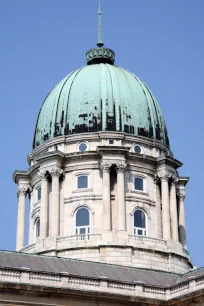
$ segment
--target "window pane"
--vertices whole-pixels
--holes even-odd
[[[143,187],[144,183],[143,185],[143,179],[141,178],[135,178],[134,182],[135,184],[135,188],[136,190],[140,190],[143,191],[144,185]]]
[[[139,145],[135,145],[134,148],[134,152],[137,153],[141,153],[141,147]]]
[[[37,200],[40,201],[41,199],[41,188],[40,186],[37,190]]]
[[[76,214],[76,226],[88,226],[89,224],[89,211],[87,210],[88,209],[82,208],[78,210]]]
[[[142,235],[141,236],[143,235],[143,231],[142,230],[138,230],[138,235]]]
[[[83,188],[88,188],[88,176],[80,176],[76,179],[78,179],[78,189]]]
[[[134,214],[134,226],[137,227],[142,228],[146,228],[146,224],[145,215],[143,211],[141,210],[136,210]]]
[[[82,234],[86,234],[85,228],[80,228],[80,232],[81,236]]]

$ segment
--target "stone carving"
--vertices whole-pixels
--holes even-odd
[[[110,169],[112,164],[107,162],[103,162],[105,163],[101,163],[101,168],[102,172],[110,172]]]
[[[61,175],[65,174],[64,173],[63,169],[58,168],[56,169],[51,169],[50,173],[52,177],[58,177],[58,179]]]
[[[42,180],[47,180],[48,175],[47,170],[39,170],[38,175],[41,179]]]
[[[177,193],[178,198],[184,201],[185,199],[186,194],[185,191],[182,191],[178,190]]]
[[[173,174],[171,178],[171,184],[175,185],[178,181],[178,176],[175,174]]]
[[[117,163],[116,166],[117,173],[118,172],[124,172],[127,166],[127,164],[123,163],[119,163],[121,164]]]

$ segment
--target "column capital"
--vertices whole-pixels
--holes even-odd
[[[18,197],[21,195],[27,196],[26,195],[28,191],[28,187],[24,186],[20,187],[18,187],[17,192]]]
[[[178,176],[176,174],[172,174],[171,179],[171,183],[172,185],[176,185],[176,184],[178,181]]]
[[[185,191],[177,190],[177,194],[178,198],[184,201],[186,196],[186,195]]]
[[[160,180],[164,182],[164,181],[168,182],[172,176],[172,173],[169,171],[165,171],[167,170],[160,172],[157,174],[157,176]]]
[[[101,164],[101,168],[102,172],[108,172],[109,174],[110,170],[110,169],[112,165],[112,164],[108,162],[102,162]]]
[[[41,180],[47,180],[48,176],[48,174],[47,170],[39,170],[38,175],[39,176]]]
[[[125,170],[127,166],[127,164],[125,163],[117,163],[116,166],[116,171],[119,173],[123,173]]]
[[[58,178],[62,175],[64,174],[64,173],[63,169],[57,168],[56,169],[52,169],[49,171],[51,176],[53,177],[51,178],[55,177],[59,177]]]

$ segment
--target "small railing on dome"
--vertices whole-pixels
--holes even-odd
[[[57,239],[59,243],[60,242],[63,241],[63,242],[68,241],[66,242],[82,241],[97,240],[101,240],[101,234],[84,234],[82,235],[74,235],[70,236],[60,237]]]
[[[144,242],[157,243],[165,245],[167,245],[167,242],[165,240],[157,238],[145,236],[131,235],[128,236],[129,243],[131,241]]]

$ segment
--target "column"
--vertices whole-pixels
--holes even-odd
[[[34,227],[32,215],[33,209],[33,191],[32,189],[29,193],[30,204],[29,209],[30,210],[29,213],[29,244],[32,244],[33,238],[33,225]]]
[[[161,194],[160,181],[157,176],[155,179],[156,189],[156,206],[157,222],[157,236],[158,238],[162,238],[162,218],[161,213],[162,215],[161,204]]]
[[[25,222],[25,210],[26,200],[27,188],[25,187],[18,187],[18,209],[17,224],[17,228],[16,247],[16,251],[17,251],[21,250],[24,246],[24,240]]]
[[[171,228],[172,240],[176,241],[177,242],[179,241],[178,232],[178,217],[177,206],[176,189],[176,183],[178,180],[178,178],[176,177],[172,177],[170,192],[170,212]]]
[[[109,163],[102,163],[101,165],[101,169],[103,173],[103,231],[111,231],[111,209],[110,190],[110,170],[111,164]]]
[[[118,213],[117,223],[118,231],[126,231],[126,224],[125,220],[126,220],[125,201],[125,181],[124,176],[126,165],[127,164],[118,164],[116,165],[117,175],[117,215]]]
[[[48,235],[48,184],[47,175],[47,171],[39,171],[38,175],[40,176],[41,180],[41,195],[40,214],[40,238],[46,238]]]
[[[52,199],[51,203],[52,207],[51,212],[51,227],[50,232],[51,236],[58,236],[59,234],[59,225],[60,219],[59,221],[60,211],[60,204],[59,179],[63,172],[63,170],[61,169],[53,169],[55,170],[51,170],[50,173],[52,177]]]
[[[186,235],[185,218],[184,202],[185,198],[185,191],[183,190],[184,191],[179,190],[177,193],[178,199],[178,204],[179,226],[179,239],[184,248],[187,248],[186,241]]]
[[[167,240],[171,238],[170,231],[170,219],[169,196],[169,180],[170,176],[171,176],[169,172],[163,172],[158,175],[161,181],[161,187],[162,205],[162,221],[163,235],[163,239],[165,239]]]

